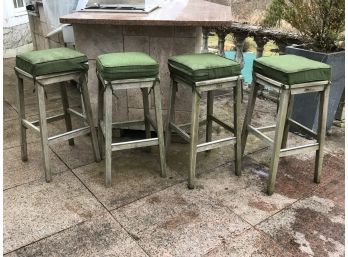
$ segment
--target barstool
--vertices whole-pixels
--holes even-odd
[[[316,151],[314,181],[319,184],[322,167],[324,144],[326,129],[326,125],[330,84],[331,69],[329,65],[315,61],[310,60],[306,58],[293,55],[284,55],[280,56],[263,57],[255,60],[253,66],[253,82],[251,90],[242,132],[242,150],[244,153],[247,137],[249,132],[253,134],[273,147],[267,188],[267,192],[270,196],[274,190],[278,166],[280,157],[302,153]],[[280,97],[276,125],[262,127],[256,128],[250,124],[258,91],[261,86],[269,86],[279,91]],[[318,92],[320,95],[320,99],[318,129],[317,133],[299,123],[291,118],[295,95],[313,92]],[[290,125],[296,126],[306,133],[310,136],[315,138],[318,142],[294,147],[286,148],[288,133]],[[263,133],[276,130],[274,140]]]
[[[96,61],[99,90],[99,109],[98,114],[99,127],[98,134],[100,146],[104,146],[105,152],[105,178],[106,186],[111,186],[111,173],[112,151],[117,151],[142,147],[145,147],[158,145],[160,154],[161,176],[166,178],[166,166],[164,142],[161,102],[161,96],[158,76],[159,70],[159,66],[157,62],[145,53],[137,52],[124,52],[120,53],[111,53],[98,56]],[[112,123],[112,100],[113,92],[117,90],[126,90],[128,89],[141,89],[143,97],[144,115],[144,120],[129,121]],[[112,128],[119,128],[139,125],[145,125],[146,139],[117,143],[112,143]],[[148,97],[152,90],[154,94],[154,99],[156,123],[150,118],[149,101]],[[157,138],[151,138],[151,126],[157,131]]]
[[[74,144],[73,138],[91,133],[92,144],[96,161],[100,161],[100,156],[97,138],[96,130],[92,123],[92,116],[86,79],[88,71],[88,61],[87,56],[83,54],[68,48],[54,48],[44,50],[28,52],[17,56],[15,70],[17,78],[17,102],[19,118],[21,149],[21,155],[22,161],[28,161],[27,152],[26,129],[31,129],[40,135],[42,147],[45,176],[47,182],[50,182],[52,177],[50,168],[49,153],[49,146],[64,141],[68,140],[70,145]],[[30,79],[34,84],[34,88],[37,92],[39,112],[39,120],[31,122],[26,119],[25,111],[23,79]],[[55,86],[59,83],[61,93],[63,109],[64,113],[50,117],[46,117],[45,94],[45,88],[49,86]],[[73,80],[80,84],[83,102],[85,109],[85,115],[80,113],[69,107],[68,97],[66,87],[66,83],[71,82],[69,81]],[[47,123],[57,121],[65,118],[66,128],[68,132],[48,137],[48,132]],[[72,130],[71,114],[84,120],[88,125],[84,127]]]
[[[220,147],[234,144],[235,164],[235,171],[236,175],[240,175],[241,171],[241,128],[240,123],[242,78],[240,65],[236,62],[213,54],[206,53],[204,54],[190,54],[171,57],[168,61],[168,66],[171,74],[171,81],[169,97],[169,107],[168,120],[166,126],[166,149],[168,150],[171,139],[171,134],[173,130],[186,141],[190,143],[190,165],[188,177],[188,187],[192,190],[195,186],[195,181],[196,159],[197,153],[214,149]],[[184,130],[182,126],[175,124],[175,100],[178,83],[184,86],[192,91],[192,99],[191,130],[190,135]],[[233,127],[221,121],[213,115],[214,94],[214,90],[230,90],[233,89],[233,106],[234,112]],[[206,142],[198,145],[199,114],[200,110],[199,106],[203,91],[207,93],[207,109],[206,132]],[[212,141],[212,125],[213,121],[229,131],[234,133],[234,136]]]

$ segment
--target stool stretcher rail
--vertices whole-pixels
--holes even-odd
[[[150,138],[152,139],[147,139],[135,140],[126,142],[116,143],[112,143],[112,151],[118,151],[122,150],[133,149],[142,147],[146,147],[159,145],[159,143],[158,138]]]
[[[86,135],[86,134],[90,133],[90,127],[88,126],[89,127],[85,127],[77,129],[61,134],[54,136],[48,138],[49,145],[52,145],[61,142],[66,141],[73,138],[80,136]]]
[[[197,152],[201,152],[211,150],[213,149],[222,147],[234,144],[235,142],[236,144],[236,137],[228,137],[230,138],[226,138],[209,142],[204,143],[200,144],[197,145]]]

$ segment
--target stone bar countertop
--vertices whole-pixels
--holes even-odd
[[[134,25],[157,26],[226,26],[230,26],[232,22],[231,9],[229,6],[222,5],[202,0],[171,0],[163,2],[165,3],[157,9],[149,13],[122,13],[100,12],[76,12],[60,17],[60,23],[77,24],[97,24],[120,25]]]

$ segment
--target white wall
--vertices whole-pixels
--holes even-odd
[[[32,42],[30,32],[28,16],[25,7],[21,8],[14,8],[13,0],[3,0],[3,41],[4,39],[3,45],[4,57],[7,58],[16,56],[16,54],[32,50]]]
[[[6,28],[28,23],[28,16],[25,7],[16,9],[14,7],[13,0],[5,0],[3,1],[4,13],[3,17],[4,17],[3,27]]]

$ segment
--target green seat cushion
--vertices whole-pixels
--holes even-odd
[[[159,70],[159,66],[157,62],[147,54],[140,52],[123,52],[119,53],[114,53],[104,54],[97,57],[96,64],[97,70],[105,80],[111,81],[114,80],[128,79],[139,78],[148,78],[157,77]]]
[[[192,83],[207,80],[215,79],[219,78],[236,76],[241,74],[241,70],[240,65],[236,62],[229,59],[212,54],[208,53],[202,54],[192,54],[182,55],[170,57],[168,61],[168,65],[170,72],[175,74],[183,78],[187,81]]]
[[[331,68],[329,65],[316,61],[311,60],[306,58],[294,55],[283,55],[279,56],[262,57],[254,60],[253,67],[254,72],[258,73],[272,79],[287,85],[297,84],[310,82],[330,80],[331,74]]]
[[[77,51],[67,48],[54,48],[48,49],[28,52],[16,56],[16,67],[34,76],[45,75],[56,73],[74,71],[81,71],[88,70],[88,60],[87,56]]]

